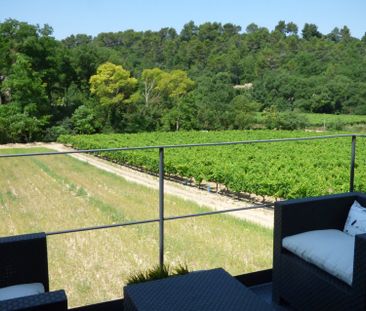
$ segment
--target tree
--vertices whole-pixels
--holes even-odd
[[[10,117],[9,122],[9,126],[8,130],[10,134],[12,141],[17,142],[30,142],[40,136],[44,128],[49,122],[48,118],[44,117],[38,118],[30,116],[26,113],[19,113]]]
[[[194,82],[190,79],[185,71],[179,70],[173,70],[168,73],[164,73],[161,77],[160,81],[158,81],[157,88],[165,97],[170,99],[173,102],[174,110],[178,111],[182,111],[181,107],[182,103],[181,99],[187,92],[193,88]],[[176,130],[178,131],[180,127],[181,113],[176,113]]]
[[[335,104],[332,98],[332,95],[329,89],[325,86],[320,86],[314,90],[314,94],[311,98],[311,106],[312,112],[319,113],[334,113],[335,105]]]
[[[15,63],[11,66],[10,73],[1,85],[1,91],[8,94],[8,99],[11,103],[19,106],[22,112],[27,109],[30,111],[30,106],[32,106],[32,115],[37,116],[43,115],[49,113],[49,108],[47,104],[47,98],[45,92],[45,84],[43,83],[39,73],[32,70],[29,59],[25,55],[18,53],[16,57]]]
[[[97,68],[97,74],[90,77],[90,88],[91,94],[95,94],[99,99],[101,104],[105,106],[111,106],[116,105],[127,104],[132,102],[136,99],[135,95],[135,91],[137,86],[137,79],[130,77],[130,72],[126,70],[121,66],[117,65],[108,62],[101,65]]]
[[[286,33],[286,25],[285,21],[281,20],[277,25],[276,24],[275,31],[282,33],[284,36]]]
[[[341,40],[342,36],[338,27],[335,27],[327,36],[331,41],[338,42]]]
[[[365,44],[366,44],[366,31],[361,39],[361,41]]]
[[[246,32],[249,34],[253,33],[259,30],[259,28],[257,24],[253,23],[249,24],[246,28]]]
[[[92,108],[85,106],[81,106],[77,108],[72,116],[71,120],[73,125],[74,131],[78,134],[92,134],[97,132],[102,127],[95,112]]]
[[[15,60],[17,53],[24,53],[23,48],[25,42],[32,38],[38,38],[37,27],[23,22],[20,22],[14,19],[8,19],[1,23],[0,24],[0,72],[5,75],[8,68],[9,69],[11,65]]]
[[[154,69],[147,69],[143,70],[141,78],[143,82],[144,87],[143,92],[143,96],[145,101],[145,105],[149,107],[150,103],[155,103],[160,97],[160,91],[158,87],[158,84],[164,74],[164,73],[161,69],[157,68],[152,68]]]
[[[244,98],[232,100],[239,95],[246,95],[250,102],[258,102],[263,107],[276,106],[280,113],[298,108],[305,112],[366,113],[366,35],[361,39],[353,38],[347,26],[334,29],[330,34],[323,36],[314,24],[305,24],[300,37],[297,25],[291,22],[279,21],[274,31],[251,23],[242,35],[240,26],[213,22],[197,25],[193,22],[186,23],[179,35],[173,28],[163,28],[158,31],[126,31],[102,33],[95,37],[79,34],[60,41],[52,37],[52,29],[49,25],[37,26],[10,19],[0,23],[0,106],[2,110],[0,141],[22,141],[46,138],[51,140],[61,133],[104,131],[117,132],[151,131],[159,129],[222,129],[246,127],[248,123]],[[252,89],[243,94],[232,87],[243,84],[252,85]],[[109,62],[103,73],[97,72],[98,66]],[[138,85],[139,95],[136,94],[137,82],[132,76],[140,77]],[[282,116],[281,123],[277,128],[292,127],[284,124]],[[13,120],[16,125],[10,126],[9,120]],[[244,108],[233,109],[240,106],[242,102]]]
[[[193,88],[194,82],[190,79],[185,71],[181,70],[173,70],[167,74],[166,72],[162,74],[157,84],[157,89],[163,94],[169,98],[173,100],[177,100],[184,95]]]
[[[183,26],[183,28],[180,34],[180,36],[181,40],[185,41],[189,41],[193,38],[192,37],[197,35],[198,29],[198,28],[193,21],[191,21],[189,22]]]
[[[260,104],[252,100],[248,96],[244,94],[240,94],[233,98],[230,104],[231,106],[233,117],[232,115],[233,124],[233,128],[238,129],[250,129],[257,120],[256,116],[256,112],[258,112],[260,108]]]
[[[305,40],[309,40],[312,38],[321,38],[322,36],[322,34],[318,31],[318,27],[314,24],[311,24],[305,23],[304,27],[302,31],[302,35]]]
[[[203,24],[201,24],[198,28],[198,38],[202,41],[208,40],[209,41],[213,41],[218,39],[223,32],[223,29],[221,23],[217,23],[215,22],[213,23],[207,22]]]
[[[145,69],[142,73],[141,79],[142,79],[144,87],[143,91],[143,95],[145,102],[146,106],[159,100],[163,97],[174,100],[184,95],[193,87],[194,83],[188,76],[186,72],[182,70],[173,70],[169,72],[164,71],[158,68],[154,68],[152,69]]]
[[[229,23],[227,23],[223,25],[223,29],[224,35],[225,35],[229,37],[239,34],[239,33],[241,30],[241,26],[236,25]]]
[[[101,65],[97,68],[97,73],[90,78],[90,90],[91,94],[95,95],[99,101],[101,108],[94,107],[98,110],[103,110],[104,119],[101,123],[103,124],[103,131],[108,132],[112,132],[118,127],[121,131],[125,127],[124,120],[128,110],[128,106],[134,103],[138,100],[139,96],[136,90],[138,83],[137,79],[130,76],[130,72],[124,69],[122,66],[108,62]],[[87,116],[84,112],[77,117],[80,122],[80,116]]]
[[[0,143],[15,142],[30,142],[35,139],[39,139],[42,137],[44,128],[49,122],[48,117],[44,117],[38,118],[31,116],[26,112],[21,112],[20,107],[14,104],[10,104],[6,105],[0,105]]]
[[[79,46],[86,45],[92,42],[92,36],[84,34],[78,34],[76,35],[72,35],[62,40],[62,43],[68,48],[74,48]]]
[[[162,118],[163,127],[161,128],[164,130],[176,130],[176,131],[181,129],[186,130],[195,130],[199,129],[199,125],[196,118],[197,112],[197,106],[195,102],[192,97],[188,94],[187,96],[179,100],[179,103],[177,104],[165,114]]]
[[[340,29],[340,34],[343,41],[349,41],[351,38],[351,34],[350,30],[347,26],[343,26],[341,30]]]
[[[246,38],[246,43],[248,46],[251,53],[253,53],[258,52],[261,48],[265,47],[270,40],[271,37],[269,32],[267,28],[261,27],[260,29],[257,25],[253,24],[250,24],[247,28],[247,32],[248,34]]]
[[[294,23],[293,22],[289,22],[286,26],[286,32],[288,35],[292,35],[297,36],[298,32],[298,26]]]

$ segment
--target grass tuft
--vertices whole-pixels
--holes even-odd
[[[158,265],[144,271],[138,272],[131,275],[127,280],[127,285],[145,282],[155,280],[166,278],[170,276],[184,275],[190,273],[186,264],[185,265],[179,264],[176,268],[172,268],[168,265],[164,265],[161,267]]]

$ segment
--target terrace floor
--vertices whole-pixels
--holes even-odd
[[[265,283],[263,284],[257,285],[250,287],[251,290],[260,297],[268,303],[273,305],[274,309],[280,311],[291,310],[290,308],[283,306],[274,305],[272,302],[272,284],[270,281],[269,283]]]

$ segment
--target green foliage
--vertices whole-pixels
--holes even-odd
[[[304,129],[309,123],[306,115],[297,113],[291,111],[283,112],[279,112],[275,106],[271,106],[271,107],[265,110],[263,114],[263,122],[266,128],[270,129],[289,130],[293,130]]]
[[[193,88],[194,82],[188,77],[186,72],[182,70],[173,70],[169,72],[164,71],[158,68],[151,69],[147,69],[143,70],[141,78],[143,82],[143,91],[142,91],[146,107],[151,103],[161,102],[165,99],[170,99],[174,101],[179,99],[186,94],[189,90]]]
[[[158,85],[161,80],[164,73],[164,71],[159,68],[155,68],[151,69],[147,69],[143,70],[141,78],[143,82],[143,95],[145,102],[146,106],[150,106],[150,103],[155,103],[159,101],[160,99],[160,95],[161,89]]]
[[[186,72],[182,70],[173,70],[169,73],[164,73],[161,77],[157,84],[157,89],[170,98],[174,100],[179,98],[187,93],[194,86],[194,82],[188,77]]]
[[[71,119],[75,133],[80,134],[92,134],[97,132],[101,127],[101,125],[95,112],[92,108],[88,107],[82,105],[82,106],[78,107],[73,114]]]
[[[95,94],[99,99],[102,105],[109,106],[115,105],[119,105],[123,103],[129,103],[133,102],[133,95],[135,91],[137,84],[137,80],[130,77],[130,72],[126,70],[121,66],[115,65],[109,62],[97,67],[97,74],[90,77],[90,88],[91,94]]]
[[[39,118],[30,115],[26,112],[21,112],[20,108],[13,104],[11,105],[0,105],[0,143],[15,142],[30,142],[37,139],[41,136],[43,132],[45,127],[49,122],[48,118],[44,116]]]
[[[161,267],[157,265],[157,266],[154,267],[145,271],[135,273],[128,277],[126,284],[128,285],[133,284],[145,282],[155,280],[166,278],[170,276],[184,275],[189,273],[189,271],[186,265],[179,265],[175,268],[173,269],[168,265],[164,265]]]
[[[298,26],[292,22],[280,20],[273,31],[255,24],[248,25],[245,32],[241,32],[241,27],[230,23],[224,24],[214,22],[197,25],[193,22],[186,23],[179,35],[173,28],[142,32],[130,30],[114,33],[102,33],[94,38],[83,34],[75,34],[61,41],[54,40],[51,26],[32,25],[9,18],[0,24],[0,105],[16,105],[21,113],[42,123],[31,139],[50,139],[60,132],[132,132],[162,130],[198,130],[241,129],[263,127],[255,112],[258,106],[261,112],[275,105],[279,112],[294,111],[328,114],[366,114],[366,61],[365,36],[361,39],[353,38],[348,26],[336,27],[328,34],[320,33],[316,24],[306,23],[299,36]],[[302,128],[301,122],[297,125],[280,118],[276,124],[269,123],[269,128]],[[74,120],[70,128],[62,126],[64,120]],[[19,136],[11,139],[25,140]],[[33,122],[26,122],[30,127]]]
[[[8,102],[15,103],[18,105],[24,110],[29,105],[36,103],[36,109],[35,114],[43,113],[47,112],[47,107],[45,107],[46,100],[45,85],[42,81],[40,75],[32,70],[30,60],[25,56],[21,54],[17,54],[15,63],[10,67],[10,73],[1,85],[1,91],[8,94]]]
[[[247,95],[241,94],[234,97],[230,104],[233,107],[231,107],[233,115],[232,118],[234,122],[232,128],[235,129],[249,129],[253,127],[257,122],[257,116],[256,112],[258,112],[260,108],[260,104],[250,99]]]
[[[43,140],[48,142],[52,142],[57,141],[57,138],[62,135],[65,135],[72,134],[71,126],[69,127],[68,127],[63,124],[59,125],[56,125],[50,128],[47,128],[45,132],[45,134]],[[67,119],[62,123],[67,123],[68,119]]]
[[[309,40],[312,38],[321,38],[322,34],[318,31],[318,27],[314,24],[311,24],[305,23],[304,27],[302,31],[302,35],[305,40]]]

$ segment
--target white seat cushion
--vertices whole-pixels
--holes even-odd
[[[42,283],[31,283],[27,284],[22,284],[1,288],[0,289],[0,300],[6,300],[16,298],[33,295],[43,293],[45,292],[44,287]]]
[[[286,237],[282,241],[283,247],[308,262],[313,264],[323,270],[352,286],[353,272],[354,248],[355,238],[339,230],[330,229],[328,230],[319,230],[306,232]]]
[[[354,236],[360,234],[366,233],[366,208],[361,205],[356,201],[355,200],[351,207],[344,227],[344,232],[352,236]]]

